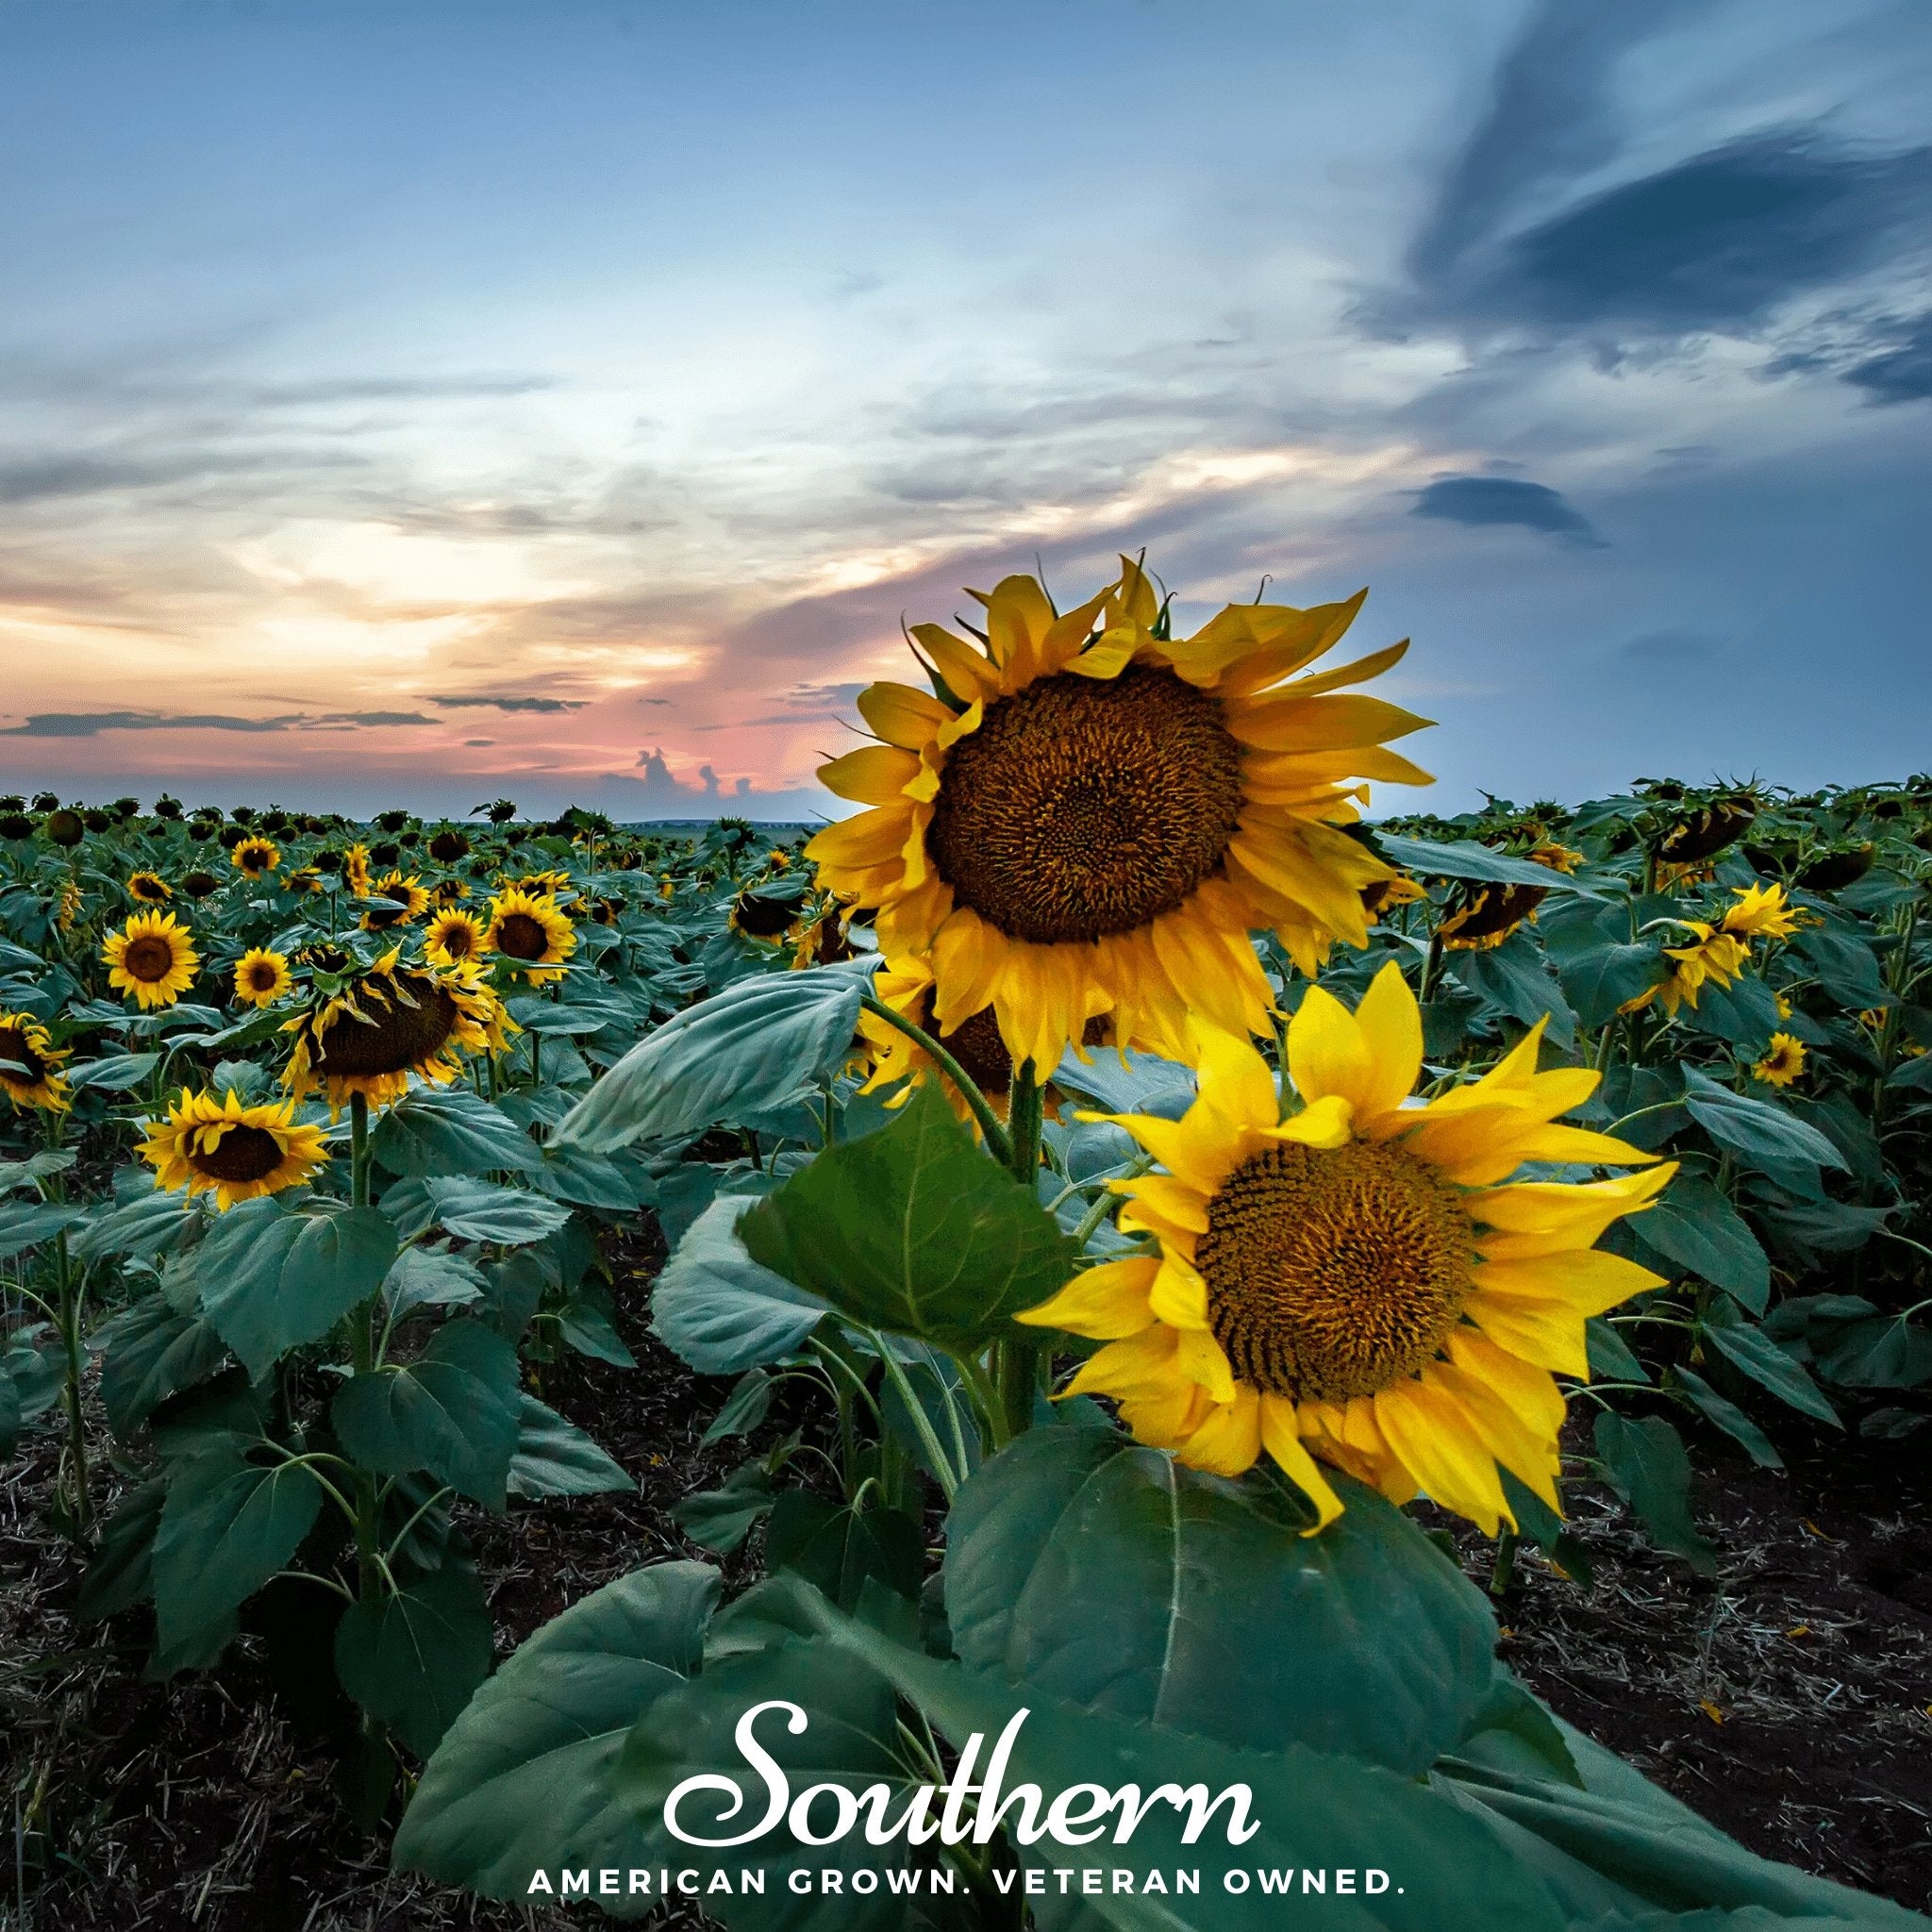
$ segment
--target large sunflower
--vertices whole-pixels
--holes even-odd
[[[69,1058],[71,1049],[56,1048],[46,1028],[30,1015],[0,1011],[0,1090],[4,1090],[17,1111],[31,1108],[59,1112],[71,1107],[66,1077],[59,1063]]]
[[[321,1127],[294,1124],[295,1100],[245,1107],[231,1088],[223,1103],[210,1091],[196,1094],[183,1090],[166,1123],[155,1124],[138,1151],[156,1168],[158,1188],[214,1192],[218,1210],[302,1183],[328,1159]]]
[[[288,991],[294,983],[287,957],[272,949],[257,947],[245,951],[233,969],[235,999],[261,1009]]]
[[[387,930],[398,924],[411,924],[427,910],[430,903],[428,892],[421,886],[419,875],[405,875],[397,869],[385,874],[372,888],[372,895],[394,903],[380,907],[371,906],[362,912],[359,922],[363,929],[373,931]]]
[[[1129,563],[1118,584],[1060,617],[1035,578],[1009,575],[988,596],[984,651],[935,625],[912,629],[948,695],[881,682],[860,694],[859,708],[880,741],[821,768],[828,788],[871,808],[818,832],[807,849],[826,887],[876,910],[881,947],[891,958],[929,956],[937,982],[936,1017],[950,1029],[990,1006],[1011,1055],[1047,1074],[1096,1004],[1113,1013],[1121,1039],[1184,1052],[1191,1011],[1228,1032],[1266,1031],[1271,995],[1248,935],[1257,927],[1277,930],[1305,972],[1314,972],[1334,938],[1367,942],[1360,891],[1391,870],[1339,826],[1357,819],[1365,778],[1424,784],[1428,775],[1381,743],[1427,721],[1341,687],[1388,669],[1407,648],[1399,643],[1341,668],[1282,684],[1341,638],[1362,599],[1315,608],[1231,605],[1189,640],[1165,636],[1165,614],[1140,567]]]
[[[1158,1251],[1091,1268],[1021,1320],[1104,1341],[1068,1389],[1113,1395],[1135,1436],[1210,1472],[1239,1474],[1266,1449],[1330,1521],[1341,1508],[1315,1458],[1336,1465],[1403,1502],[1421,1491],[1491,1532],[1510,1515],[1497,1470],[1507,1468],[1554,1508],[1563,1400],[1550,1372],[1586,1378],[1585,1320],[1661,1283],[1657,1275],[1592,1245],[1613,1220],[1649,1205],[1675,1167],[1591,1183],[1508,1182],[1524,1162],[1637,1164],[1656,1158],[1611,1138],[1551,1123],[1589,1096],[1600,1076],[1590,1070],[1536,1071],[1541,1024],[1487,1075],[1424,1104],[1407,1104],[1423,1061],[1420,1009],[1394,963],[1383,968],[1353,1016],[1321,988],[1310,989],[1288,1029],[1289,1071],[1304,1108],[1283,1121],[1273,1074],[1246,1040],[1203,1034],[1200,1096],[1182,1120],[1110,1115],[1167,1168],[1164,1174],[1111,1184],[1129,1198],[1120,1224],[1155,1236]]]
[[[486,924],[474,914],[458,909],[448,909],[437,913],[425,929],[424,954],[433,964],[445,967],[460,967],[479,958],[488,949]]]
[[[102,958],[109,967],[109,987],[134,997],[142,1010],[172,1006],[193,981],[200,960],[190,931],[172,912],[133,914],[121,930],[109,933],[104,942]]]
[[[485,946],[505,956],[532,986],[563,978],[562,963],[575,949],[578,941],[573,924],[547,894],[537,894],[516,886],[498,894],[490,903],[491,921],[485,937]]]
[[[334,1109],[358,1092],[378,1108],[405,1095],[412,1073],[434,1084],[447,1084],[459,1073],[459,1057],[504,1050],[508,1033],[517,1030],[492,991],[475,976],[474,969],[440,972],[430,967],[399,965],[397,948],[332,994],[321,995],[283,1028],[296,1037],[282,1082],[297,1101],[320,1084]]]

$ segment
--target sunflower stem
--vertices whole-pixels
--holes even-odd
[[[379,1547],[379,1499],[374,1474],[358,1467],[355,1470],[353,1519],[358,1558],[358,1597],[370,1602],[377,1592],[382,1569]],[[368,1102],[364,1092],[351,1093],[351,1197],[354,1209],[368,1208],[371,1195]],[[372,1374],[375,1363],[375,1296],[355,1309],[349,1318],[352,1362],[356,1375]]]
[[[1036,1193],[1043,1116],[1043,1088],[1037,1082],[1034,1063],[1030,1058],[1014,1067],[1008,1095],[1008,1130],[1010,1138],[1010,1166],[1016,1179],[1031,1193]],[[1014,1335],[998,1344],[998,1385],[1008,1440],[1031,1428],[1044,1355],[1041,1342]]]
[[[923,1049],[966,1101],[980,1128],[989,1150],[1004,1166],[1013,1167],[1014,1148],[987,1097],[957,1059],[934,1037],[867,991],[860,991],[861,1007],[908,1037]]]
[[[1516,1531],[1505,1529],[1498,1538],[1495,1557],[1489,1587],[1490,1593],[1494,1597],[1502,1597],[1513,1586],[1519,1538]]]

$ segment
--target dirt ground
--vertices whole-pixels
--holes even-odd
[[[1924,1453],[1836,1439],[1791,1441],[1789,1475],[1754,1471],[1720,1441],[1697,1444],[1699,1524],[1720,1547],[1720,1579],[1703,1583],[1631,1534],[1613,1497],[1585,1491],[1575,1497],[1576,1526],[1597,1572],[1587,1593],[1525,1555],[1501,1607],[1507,1660],[1557,1709],[1757,1850],[1924,1909],[1932,1905],[1932,1569],[1923,1530],[1931,1483]],[[84,1626],[68,1614],[81,1566],[44,1527],[52,1446],[42,1437],[0,1477],[0,1820],[8,1841],[0,1902],[5,1932],[204,1928],[204,1932],[410,1932],[562,1924],[564,1914],[489,1904],[388,1872],[385,1842],[354,1830],[336,1803],[317,1713],[276,1694],[272,1631],[245,1638],[218,1672],[155,1687],[140,1680],[145,1612]],[[544,1398],[594,1435],[640,1482],[637,1493],[521,1506],[498,1522],[474,1513],[468,1524],[491,1594],[500,1655],[580,1596],[643,1562],[693,1554],[668,1516],[681,1495],[717,1480],[744,1452],[699,1442],[728,1385],[692,1375],[643,1333],[641,1279],[619,1298],[638,1373],[575,1358],[552,1370]],[[1463,1551],[1472,1574],[1488,1581],[1492,1546],[1472,1540]]]

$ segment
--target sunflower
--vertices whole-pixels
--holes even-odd
[[[259,1008],[267,1007],[289,991],[294,983],[287,958],[278,951],[257,947],[245,952],[234,967],[234,990],[236,999]]]
[[[513,887],[492,898],[490,905],[491,917],[484,944],[508,958],[532,986],[563,978],[561,963],[575,951],[577,941],[574,924],[548,896]]]
[[[725,919],[728,929],[748,940],[774,942],[784,939],[797,920],[799,908],[797,899],[764,896],[748,889],[739,894]]]
[[[447,909],[438,913],[425,929],[424,955],[434,964],[444,967],[461,966],[478,958],[488,950],[486,923],[474,914],[457,909]]]
[[[1788,1032],[1776,1031],[1772,1034],[1766,1054],[1751,1069],[1754,1079],[1780,1088],[1790,1086],[1803,1074],[1807,1049],[1801,1041]]]
[[[376,897],[396,903],[389,906],[371,906],[362,912],[359,923],[363,929],[373,931],[388,930],[397,924],[411,924],[429,908],[429,894],[421,887],[418,875],[405,875],[399,871],[391,871],[385,874],[363,897]]]
[[[443,878],[437,883],[432,893],[433,902],[440,906],[452,905],[470,896],[470,888],[460,878],[451,875]]]
[[[1388,879],[1375,881],[1361,889],[1360,895],[1365,919],[1369,924],[1377,924],[1384,913],[1402,906],[1427,902],[1429,895],[1422,885],[1405,874],[1398,873]]]
[[[349,845],[341,856],[341,874],[343,889],[353,897],[367,897],[371,890],[370,854],[367,846],[358,842]]]
[[[1747,940],[1757,938],[1784,940],[1808,923],[1807,914],[1790,906],[1782,884],[1733,888],[1736,902],[1717,922],[1717,930]]]
[[[869,1093],[903,1081],[908,1083],[893,1104],[902,1102],[927,1078],[937,1077],[956,1114],[971,1123],[971,1108],[950,1080],[943,1078],[924,1048],[878,1016],[861,1009],[858,1023],[858,1037],[870,1047],[871,1074],[860,1091]],[[1006,1117],[1013,1062],[991,1008],[979,1008],[955,1028],[938,1032],[936,1037],[974,1081],[1002,1118]],[[930,1011],[934,976],[922,960],[891,961],[874,977],[872,990],[878,1001],[930,1033],[935,1024]]]
[[[662,874],[659,879],[659,900],[668,902],[675,898],[676,889],[675,881],[669,874]]]
[[[182,889],[189,896],[197,900],[208,897],[219,890],[221,883],[219,878],[204,870],[197,869],[187,874],[182,879]]]
[[[505,890],[551,896],[573,888],[574,881],[567,871],[551,869],[512,877],[507,875],[499,882]]]
[[[243,837],[230,849],[231,865],[253,878],[259,878],[275,870],[280,862],[280,851],[271,840],[259,836]]]
[[[282,1081],[296,1101],[321,1084],[333,1109],[358,1092],[378,1108],[403,1097],[414,1074],[434,1084],[447,1084],[459,1073],[459,1056],[503,1051],[514,1027],[492,991],[467,969],[449,971],[398,964],[399,947],[361,973],[337,993],[317,998],[283,1028],[296,1037]]]
[[[1511,1516],[1497,1471],[1507,1468],[1554,1509],[1564,1401],[1551,1372],[1586,1379],[1585,1320],[1660,1284],[1659,1276],[1592,1245],[1612,1221],[1650,1204],[1675,1168],[1584,1184],[1507,1179],[1524,1162],[1638,1164],[1657,1158],[1611,1138],[1551,1123],[1589,1096],[1600,1076],[1588,1069],[1536,1070],[1541,1022],[1486,1076],[1420,1105],[1407,1104],[1422,1065],[1423,1033],[1416,1001],[1393,962],[1382,969],[1353,1015],[1321,988],[1310,988],[1288,1029],[1288,1062],[1303,1109],[1283,1121],[1273,1074],[1245,1039],[1203,1032],[1199,1097],[1182,1120],[1111,1115],[1168,1173],[1109,1185],[1129,1198],[1120,1224],[1154,1235],[1158,1251],[1093,1267],[1020,1320],[1104,1341],[1066,1391],[1112,1394],[1136,1437],[1215,1474],[1239,1474],[1265,1450],[1312,1500],[1324,1524],[1341,1509],[1315,1460],[1332,1463],[1401,1502],[1422,1491],[1491,1533]]]
[[[285,874],[283,881],[284,889],[292,892],[310,894],[320,893],[325,890],[323,876],[319,868],[313,865],[305,865]]]
[[[171,912],[132,914],[122,930],[107,935],[102,957],[109,968],[109,987],[134,997],[143,1011],[173,1005],[192,982],[200,961],[190,931]]]
[[[322,1127],[293,1124],[295,1102],[244,1106],[231,1088],[222,1102],[210,1091],[193,1094],[184,1089],[164,1124],[155,1124],[138,1151],[157,1169],[157,1187],[187,1190],[191,1198],[197,1192],[213,1191],[219,1212],[242,1201],[277,1192],[304,1182],[328,1159]]]
[[[1459,887],[1451,909],[1439,926],[1437,935],[1445,948],[1453,950],[1489,950],[1499,946],[1527,920],[1532,919],[1547,893],[1545,889],[1516,883],[1483,883]]]
[[[32,1107],[59,1113],[71,1107],[66,1077],[58,1063],[69,1058],[71,1050],[54,1046],[46,1027],[29,1015],[0,1011],[0,1083],[17,1111]]]
[[[148,904],[165,903],[173,897],[172,888],[156,873],[146,870],[134,872],[126,881],[126,890],[130,897],[138,902]]]
[[[1701,921],[1679,921],[1695,936],[1690,945],[1665,949],[1665,957],[1675,962],[1669,976],[1657,987],[1628,1002],[1619,1010],[1635,1011],[1656,998],[1673,1018],[1683,1004],[1696,1010],[1701,991],[1707,984],[1724,990],[1736,982],[1749,963],[1748,942]]]
[[[1337,692],[1396,663],[1406,642],[1330,672],[1281,684],[1340,640],[1366,594],[1328,607],[1229,606],[1189,640],[1167,637],[1165,612],[1136,563],[1111,588],[1060,617],[1035,578],[1009,575],[987,598],[985,651],[932,624],[909,633],[936,667],[943,696],[888,682],[867,688],[858,708],[880,741],[821,768],[829,789],[870,808],[817,833],[807,848],[825,887],[876,911],[882,950],[932,960],[940,1024],[953,1028],[990,1005],[1012,1058],[1049,1072],[1097,1004],[1114,1012],[1120,1038],[1184,1053],[1190,1010],[1229,1032],[1266,1031],[1272,998],[1249,936],[1256,927],[1278,931],[1302,971],[1313,974],[1335,938],[1366,944],[1360,889],[1391,874],[1389,867],[1339,827],[1357,819],[1365,778],[1426,783],[1428,775],[1381,744],[1428,722],[1374,698]]]

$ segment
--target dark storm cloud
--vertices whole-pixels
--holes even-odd
[[[490,708],[511,713],[554,713],[582,708],[589,700],[564,700],[551,697],[482,694],[460,695],[428,694],[425,701],[443,708]]]
[[[1437,479],[1418,493],[1410,514],[1476,525],[1517,525],[1564,538],[1571,541],[1602,547],[1602,541],[1586,519],[1557,491],[1545,485],[1511,477],[1461,475]]]

